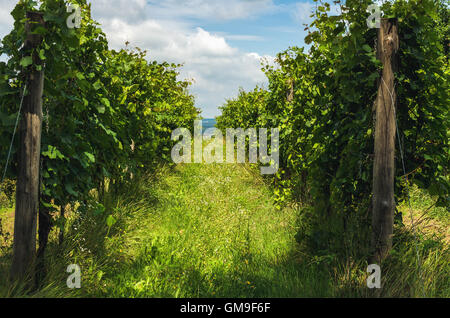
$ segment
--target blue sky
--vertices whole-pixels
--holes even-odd
[[[306,34],[303,30],[302,23],[306,22],[309,13],[309,9],[314,5],[313,1],[283,0],[285,1],[273,1],[273,7],[267,10],[263,10],[259,13],[252,16],[227,20],[201,19],[191,19],[191,22],[212,33],[224,36],[228,43],[232,46],[248,52],[256,52],[262,55],[270,55],[272,56],[288,47],[293,45],[302,46],[304,45],[303,39]]]
[[[261,58],[272,63],[275,55],[291,46],[303,46],[305,34],[303,23],[311,21],[309,16],[316,3],[310,0],[124,0],[92,0],[92,16],[102,24],[102,29],[106,34],[111,48],[119,49],[125,47],[126,41],[149,52],[149,59],[183,64],[180,77],[194,80],[191,91],[196,98],[196,106],[203,111],[202,115],[207,118],[219,115],[218,107],[224,104],[226,99],[236,96],[240,87],[249,90],[258,85],[266,85],[266,78],[260,69]],[[13,21],[9,14],[17,0],[0,0],[0,37],[10,32]]]

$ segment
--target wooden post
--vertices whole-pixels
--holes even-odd
[[[294,97],[294,79],[292,78],[291,77],[288,81],[288,88],[286,94],[286,98],[288,103],[291,103],[293,101]]]
[[[388,254],[392,246],[393,220],[395,207],[394,194],[395,149],[396,127],[395,111],[396,97],[394,86],[394,72],[396,68],[396,55],[399,45],[397,30],[397,19],[382,19],[380,27],[378,31],[378,39],[377,56],[383,65],[382,75],[378,85],[378,93],[376,103],[375,144],[375,155],[373,171],[373,195],[372,218],[372,255],[371,262],[375,264],[381,264]]]
[[[18,177],[17,182],[14,233],[13,257],[12,261],[11,274],[12,279],[19,279],[32,272],[36,251],[36,222],[39,204],[39,178],[42,114],[42,100],[44,81],[44,72],[35,69],[35,65],[43,65],[37,53],[32,54],[33,64],[27,71],[26,77],[27,89],[28,93],[24,98],[23,112],[20,127],[20,148],[18,154]],[[43,14],[35,12],[27,12],[27,18],[26,27],[27,37],[25,43],[25,51],[30,52],[39,46],[42,41],[42,36],[31,33],[38,26],[44,26]]]

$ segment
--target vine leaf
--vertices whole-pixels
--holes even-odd
[[[20,62],[20,65],[25,68],[32,64],[33,64],[32,57],[30,56],[25,56],[27,57],[23,57]]]

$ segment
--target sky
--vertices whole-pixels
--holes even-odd
[[[251,90],[257,85],[267,85],[267,80],[261,69],[261,59],[271,63],[278,52],[284,51],[290,46],[304,46],[303,40],[306,35],[303,24],[311,21],[310,14],[316,4],[311,0],[152,0],[92,0],[92,14],[94,19],[100,22],[112,49],[124,48],[127,40],[133,48],[137,46],[148,51],[148,60],[165,61],[184,65],[180,71],[180,79],[191,79],[194,83],[189,89],[196,99],[196,107],[201,108],[203,118],[211,118],[220,115],[218,107],[223,105],[227,99],[236,97],[240,88]],[[13,19],[9,14],[18,0],[0,0],[0,37],[6,35],[12,29]]]

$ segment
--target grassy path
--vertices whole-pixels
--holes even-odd
[[[56,226],[51,234],[46,259],[47,274],[39,290],[29,290],[26,284],[10,285],[7,280],[12,254],[11,244],[0,244],[0,297],[226,297],[374,297],[366,285],[366,260],[337,259],[330,263],[328,256],[301,255],[294,237],[298,231],[298,212],[288,208],[279,210],[274,207],[272,193],[259,174],[248,165],[215,164],[209,165],[192,164],[178,166],[174,169],[158,169],[156,175],[137,179],[130,185],[108,193],[99,203],[94,193],[92,200],[76,207],[69,213],[64,244],[58,245],[58,231]],[[407,226],[398,228],[398,241],[391,260],[384,268],[385,286],[383,295],[389,297],[448,297],[449,258],[448,243],[435,237],[435,230],[429,235],[420,234],[421,272],[417,272],[416,247]],[[68,276],[66,269],[69,264],[78,264],[81,271],[81,289],[68,289],[66,283]],[[415,213],[432,204],[431,199],[414,190],[412,206]],[[428,214],[440,216],[437,220],[446,217],[443,209],[434,209]],[[10,215],[13,209],[3,209],[0,216]],[[447,227],[439,225],[439,234],[445,235]],[[3,225],[13,224],[11,217],[5,217]],[[398,206],[401,211],[405,211],[405,204]]]
[[[291,209],[276,210],[272,203],[271,193],[259,175],[244,165],[201,165],[193,164],[177,166],[174,172],[164,174],[155,189],[149,191],[147,196],[157,198],[157,203],[150,208],[137,208],[127,227],[128,231],[123,238],[124,260],[112,272],[106,273],[102,279],[102,296],[129,297],[292,297],[323,296],[328,289],[325,281],[320,282],[321,275],[299,265],[296,260],[295,249],[296,215]]]

